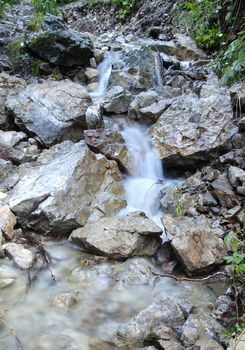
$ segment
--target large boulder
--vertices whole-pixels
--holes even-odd
[[[11,95],[7,100],[6,104],[9,114],[13,117],[16,124],[22,129],[33,135],[37,135],[41,142],[47,146],[69,139],[75,141],[81,139],[83,132],[87,127],[86,118],[85,114],[88,107],[92,105],[92,101],[85,88],[78,84],[68,81],[57,81],[49,80],[42,83],[35,83],[28,85],[26,89],[17,95]]]
[[[85,141],[92,150],[97,153],[101,153],[109,159],[115,160],[118,164],[121,169],[130,173],[132,170],[132,166],[129,154],[126,146],[125,141],[122,136],[120,132],[103,129],[97,129],[95,130],[86,130],[84,133],[85,137]]]
[[[200,164],[200,161],[206,161],[217,157],[217,153],[228,148],[231,137],[236,133],[237,129],[232,122],[232,113],[229,95],[226,89],[219,86],[215,78],[210,77],[208,81],[203,86],[200,93],[200,97],[194,94],[189,94],[183,95],[175,100],[169,108],[163,113],[155,124],[150,129],[153,145],[156,148],[159,158],[163,159],[167,166],[184,166]]]
[[[163,223],[166,230],[167,236],[170,240],[175,253],[182,263],[187,273],[190,275],[196,274],[202,272],[207,272],[211,270],[216,266],[223,263],[223,258],[227,253],[222,238],[223,230],[217,228],[213,228],[208,220],[203,215],[197,218],[185,217],[174,217],[169,214],[163,218]]]
[[[141,311],[134,317],[118,327],[117,331],[113,340],[117,346],[134,345],[142,345],[144,340],[151,334],[155,334],[155,331],[161,326],[174,327],[181,326],[185,321],[185,312],[183,309],[181,301],[180,302],[176,299],[171,297],[167,298],[163,297],[159,297],[154,300],[152,304],[145,309]]]
[[[93,43],[89,34],[76,31],[65,26],[63,22],[56,17],[48,15],[45,20],[40,31],[30,34],[26,39],[25,43],[29,51],[36,57],[47,60],[50,63],[55,65],[68,67],[75,66],[89,65],[90,58],[93,57]]]
[[[123,196],[124,191],[120,183],[122,176],[118,169],[116,162],[107,160],[103,155],[96,155],[90,151],[84,141],[75,144],[69,141],[66,141],[47,150],[42,153],[36,162],[32,163],[28,163],[19,167],[19,181],[4,200],[9,203],[10,209],[18,216],[18,222],[24,227],[45,234],[55,234],[61,236],[67,235],[74,229],[85,224],[88,221],[92,221],[104,216],[110,216],[115,214],[126,205]]]
[[[4,130],[8,130],[9,128],[9,124],[7,116],[5,109],[5,103],[8,95],[13,94],[17,92],[19,92],[25,88],[24,80],[20,78],[15,77],[5,73],[1,73],[0,76],[0,129]]]
[[[158,227],[155,223],[146,217],[144,213],[140,212],[135,212],[122,218],[114,217],[101,218],[98,222],[88,224],[72,232],[70,239],[78,244],[90,252],[116,259],[122,259],[137,255],[153,255],[161,243],[159,235],[162,233],[162,229]]]
[[[156,87],[157,83],[156,71],[155,66],[155,54],[148,48],[127,48],[121,52],[117,54],[117,61],[113,63],[112,71],[109,82],[109,88],[116,86],[120,86],[129,91],[135,93],[143,91],[151,88]]]

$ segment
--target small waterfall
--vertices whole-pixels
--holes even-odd
[[[131,212],[139,210],[145,212],[147,216],[157,223],[158,225],[162,227],[161,220],[162,214],[160,207],[161,190],[165,184],[166,179],[164,177],[161,161],[157,158],[151,146],[149,137],[146,133],[145,129],[139,126],[128,126],[122,133],[124,138],[133,163],[133,176],[127,176],[124,181],[124,185],[126,193],[127,207],[121,211],[120,216],[123,216]]]
[[[105,94],[107,90],[108,85],[112,69],[113,56],[114,56],[113,52],[108,52],[107,56],[104,59],[99,65],[98,68],[99,73],[98,80],[98,85],[97,89],[93,92],[90,93],[91,98],[95,101],[100,100]]]
[[[161,91],[164,85],[163,80],[163,71],[162,60],[161,56],[159,52],[156,52],[155,55],[155,67],[156,81],[157,89]]]

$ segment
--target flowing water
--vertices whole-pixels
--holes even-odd
[[[143,258],[132,258],[124,262],[108,261],[104,258],[88,255],[80,249],[67,242],[47,242],[43,244],[52,258],[51,267],[56,280],[52,280],[49,269],[43,269],[37,276],[28,291],[26,291],[27,273],[15,268],[11,260],[5,261],[0,268],[0,286],[6,276],[11,277],[13,283],[0,290],[0,320],[4,318],[5,326],[0,327],[0,350],[7,350],[63,350],[110,350],[117,348],[109,342],[117,326],[131,317],[151,303],[156,296],[174,296],[188,300],[194,304],[196,308],[204,312],[210,304],[214,302],[216,297],[210,289],[191,282],[178,282],[169,278],[156,278],[151,272],[157,268],[152,260]],[[134,164],[134,174],[125,178],[124,182],[128,206],[121,215],[136,210],[141,210],[161,226],[160,194],[163,187],[175,184],[172,180],[165,179],[161,162],[156,158],[145,129],[140,127],[125,127],[123,134]],[[112,58],[110,53],[99,67],[100,73],[100,82],[97,90],[91,94],[94,99],[100,99],[105,93],[111,72]]]

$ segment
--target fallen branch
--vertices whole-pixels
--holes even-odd
[[[177,281],[184,281],[199,282],[203,282],[208,281],[213,278],[215,277],[222,276],[227,279],[230,277],[224,272],[217,272],[213,274],[203,278],[194,278],[182,277],[178,277],[174,275],[165,273],[163,273],[152,271],[152,274],[156,276],[163,277],[167,277],[175,279]]]

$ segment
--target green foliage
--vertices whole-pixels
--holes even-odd
[[[15,0],[0,0],[0,16],[2,16],[4,9],[6,5],[11,5],[15,3],[17,1]]]
[[[245,30],[240,26],[241,20],[241,14],[238,12],[241,6],[242,0],[182,0],[174,8],[173,13],[177,22],[186,25],[191,35],[196,42],[198,47],[209,50],[219,49],[220,53],[214,61],[212,65],[216,73],[224,84],[230,85],[244,77],[245,73]],[[238,34],[236,28],[241,28]]]
[[[44,19],[44,15],[41,13],[36,13],[31,19],[28,23],[28,29],[35,32],[35,31],[39,31],[40,30]]]
[[[56,15],[60,12],[59,11],[57,1],[58,0],[31,0],[32,2],[32,4],[36,12],[42,15],[48,13]]]
[[[245,273],[245,241],[244,237],[245,231],[245,218],[244,220],[243,227],[241,231],[236,234],[236,233],[232,232],[225,237],[224,242],[227,247],[231,253],[231,255],[227,256],[224,257],[224,259],[228,264],[230,268],[235,274],[239,275]]]
[[[13,66],[13,70],[15,71],[19,69],[24,63],[25,62],[29,59],[29,55],[26,53],[25,48],[25,40],[24,36],[20,36],[12,40],[8,43],[7,48]]]
[[[227,49],[220,54],[214,62],[213,67],[219,78],[221,78],[223,83],[229,85],[236,81],[243,79],[245,75],[245,31],[241,31],[238,35],[236,39],[228,45]]]
[[[221,335],[228,339],[229,340],[234,338],[244,330],[244,328],[241,324],[237,322],[234,327],[230,329],[226,329],[223,331],[222,331]]]
[[[136,0],[111,0],[112,4],[116,5],[117,9],[117,13],[120,19],[125,19],[127,15],[131,12],[135,4]]]

